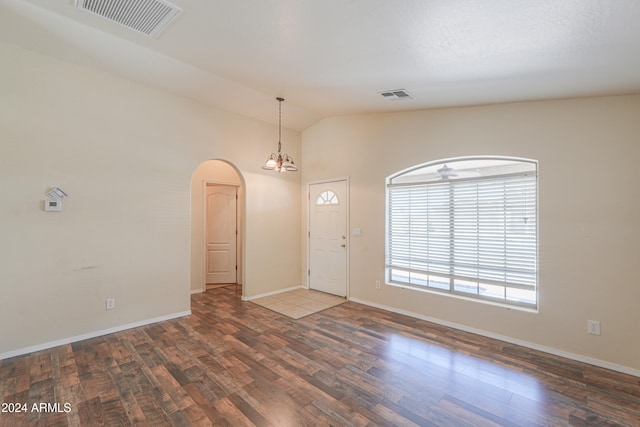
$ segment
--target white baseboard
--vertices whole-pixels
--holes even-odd
[[[307,289],[305,285],[298,285],[300,286],[296,286],[288,288],[261,294],[256,295],[248,297],[244,296],[242,296],[242,300],[245,301],[251,301],[251,300],[278,294],[298,289],[302,288],[303,289]]]
[[[118,326],[85,334],[62,339],[20,349],[0,354],[0,360],[18,356],[55,347],[105,335],[150,324],[173,319],[175,318],[187,316],[191,314],[191,310],[175,313],[128,324]]]
[[[192,289],[190,292],[191,296],[192,295],[205,292],[206,290],[206,288],[201,288],[203,289]]]
[[[452,328],[499,340],[551,354],[615,371],[634,376],[640,377],[640,370],[624,366],[578,354],[567,352],[557,349],[501,335],[486,331],[465,326],[412,312],[391,307],[356,298],[349,298],[350,301],[396,313],[405,315]]]

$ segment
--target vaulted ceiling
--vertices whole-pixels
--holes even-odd
[[[75,7],[75,0],[0,0],[0,39],[36,51],[140,81],[235,112],[271,122],[277,121],[277,95],[285,98],[283,113],[285,126],[300,130],[327,116],[357,113],[406,110],[640,92],[640,0],[203,0],[170,0],[183,11],[158,37],[152,38]],[[379,92],[404,88],[413,98],[396,102],[385,99]]]

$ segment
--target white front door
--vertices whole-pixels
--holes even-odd
[[[219,185],[207,185],[206,194],[206,284],[236,283],[236,235],[237,188],[233,186]]]
[[[336,181],[309,185],[309,288],[345,297],[347,293],[347,256],[348,252],[347,225],[348,201],[346,180]]]

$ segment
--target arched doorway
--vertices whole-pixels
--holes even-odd
[[[241,285],[243,281],[243,254],[244,182],[241,175],[234,165],[223,160],[214,159],[203,162],[196,169],[192,177],[191,188],[191,294],[206,291],[207,282],[234,283]],[[236,218],[228,218],[232,207]],[[210,238],[215,235],[224,237]],[[232,202],[234,196],[236,201]]]

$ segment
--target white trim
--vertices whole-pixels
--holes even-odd
[[[202,293],[206,291],[206,288],[202,288],[200,289],[192,289],[190,292],[191,295]]]
[[[330,183],[334,182],[345,181],[349,182],[349,176],[344,176],[346,177],[340,177],[332,179],[323,180],[311,181],[307,182],[307,187],[308,189],[309,185],[320,184]]]
[[[385,285],[399,288],[403,290],[409,290],[427,293],[434,295],[441,296],[469,301],[476,303],[491,305],[497,307],[525,312],[534,314],[540,311],[536,308],[531,308],[523,306],[508,304],[503,303],[499,301],[494,301],[489,299],[468,297],[457,293],[453,293],[446,291],[440,291],[417,285],[391,282],[385,282]]]
[[[243,295],[242,298],[243,301],[251,301],[251,300],[278,294],[298,289],[303,288],[301,289],[305,289],[307,288],[303,285],[298,285],[300,286],[296,286],[275,291],[265,293],[252,296],[248,297]]]
[[[121,331],[159,322],[186,316],[191,315],[191,310],[190,310],[148,319],[141,321],[118,326],[106,329],[66,338],[20,349],[0,354],[0,360],[23,355],[34,352],[52,348],[109,334],[116,333]]]
[[[241,187],[241,183],[232,182],[228,181],[222,181],[216,180],[204,179],[203,182],[205,187],[208,185],[217,185],[226,186]]]
[[[396,313],[423,320],[444,326],[459,330],[529,348],[584,363],[638,377],[640,377],[640,370],[590,357],[561,350],[505,336],[455,323],[450,322],[408,311],[387,306],[356,298],[349,298],[350,301]]]

